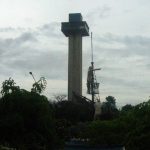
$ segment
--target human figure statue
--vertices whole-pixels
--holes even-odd
[[[91,65],[88,70],[87,81],[87,93],[90,94],[91,94],[92,88],[92,76],[93,72],[92,67]]]

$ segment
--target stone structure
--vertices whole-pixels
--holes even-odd
[[[82,95],[82,37],[85,36],[89,36],[89,28],[86,22],[84,21],[82,21],[82,17],[80,13],[76,13],[74,14],[69,14],[69,22],[63,22],[62,21],[61,30],[67,38],[68,36],[69,42],[69,46],[68,65],[68,100],[74,100],[74,94],[81,95]]]

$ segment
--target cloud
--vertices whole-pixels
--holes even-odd
[[[37,42],[36,36],[35,38],[31,33],[25,32],[27,33],[22,33],[19,37],[13,38],[8,38],[4,39],[0,38],[0,56],[1,62],[4,61],[8,61],[6,60],[11,59],[13,58],[14,60],[15,56],[17,58],[19,56],[24,54],[26,52],[24,51],[29,51],[27,50],[25,50],[25,46],[28,42],[29,46],[31,43]]]
[[[27,75],[31,71],[37,76],[43,76],[47,79],[57,81],[55,80],[67,81],[68,52],[68,45],[67,40],[61,32],[59,23],[50,23],[34,29],[30,29],[20,30],[19,36],[14,36],[7,38],[0,38],[0,57],[1,79],[6,78],[12,77],[22,78],[22,76]],[[95,67],[103,69],[96,73],[98,82],[100,82],[103,96],[111,95],[116,96],[119,98],[124,94],[124,98],[128,93],[134,93],[141,91],[146,94],[149,81],[149,76],[150,52],[149,53],[150,44],[149,43],[150,37],[143,36],[139,35],[132,36],[126,35],[123,36],[115,34],[108,33],[101,35],[96,35],[93,40],[94,46],[94,57]],[[86,81],[86,78],[88,67],[90,64],[90,58],[89,53],[90,49],[86,41],[84,44],[84,50],[86,46],[86,49],[83,53],[83,80]],[[14,33],[19,31],[12,28],[10,32],[13,31]],[[8,32],[9,34],[9,29],[3,31],[4,33]],[[86,83],[82,86],[86,88]],[[136,94],[134,98],[135,100]]]
[[[104,53],[109,55],[107,56],[109,56],[124,57],[135,56],[135,55],[147,57],[150,53],[149,49],[150,47],[150,42],[149,44],[150,38],[150,37],[146,36],[137,35],[135,36],[130,36],[126,35],[122,36],[116,35],[109,33],[105,34],[104,35],[95,37],[95,39],[96,53],[100,53],[98,52]]]
[[[12,48],[16,46],[19,46],[25,43],[26,42],[33,42],[37,41],[36,37],[33,36],[32,33],[26,32],[24,33],[22,33],[19,37],[15,38],[10,38],[2,39],[1,37],[0,42],[0,46],[1,50],[3,48]]]
[[[59,22],[51,22],[53,23],[45,24],[43,26],[38,28],[38,30],[39,34],[50,37],[55,38],[59,38],[61,34],[62,36],[62,33],[60,31],[61,23]]]
[[[110,7],[107,5],[102,5],[104,6],[99,6],[90,11],[89,10],[89,14],[88,12],[85,18],[87,18],[88,21],[89,19],[89,25],[92,27],[96,22],[97,24],[97,20],[105,19],[109,17],[111,14],[111,7]]]
[[[134,45],[134,46],[138,45],[143,47],[144,46],[148,46],[146,45],[150,46],[149,40],[150,42],[150,37],[142,36],[138,35],[134,36],[136,35],[132,36],[125,35],[123,36],[116,35],[109,33],[107,33],[102,36],[96,37],[96,40],[99,40],[101,42],[112,43],[116,42],[118,43],[122,43],[126,45]]]
[[[20,37],[16,38],[16,42],[20,42],[20,43],[29,41],[32,42],[30,41],[35,42],[36,41],[37,43],[37,40],[35,36],[31,33],[27,32],[28,33],[23,33]]]
[[[45,76],[49,79],[65,79],[66,81],[67,75],[67,56],[66,52],[59,50],[59,48],[54,48],[56,49],[52,48],[55,47],[54,42],[50,40],[53,36],[53,35],[50,36],[46,35],[46,31],[44,30],[48,30],[50,27],[47,25],[37,29],[30,32],[24,32],[17,37],[13,38],[0,39],[0,50],[1,70],[1,74],[8,74],[9,77],[15,73],[18,74],[24,74],[30,72],[28,71],[32,71],[38,74]],[[43,40],[41,37],[43,37],[47,42],[48,40],[47,46],[46,44],[44,48],[43,42],[42,44]],[[4,31],[7,32],[9,31]]]
[[[11,27],[7,27],[5,28],[0,28],[0,32],[9,32],[17,30],[16,29]]]
[[[17,59],[13,59],[7,63],[7,66],[11,68],[13,68],[17,70],[20,70],[25,73],[26,71],[27,73],[30,71],[34,72],[40,75],[46,76],[46,78],[51,79],[65,79],[66,81],[67,75],[67,59],[65,59],[67,55],[65,53],[52,51],[49,51],[45,52],[40,52],[35,55],[33,54],[27,54],[22,57],[21,57]]]
[[[102,70],[96,72],[97,77],[97,81],[101,83],[100,86],[101,93],[102,93],[103,100],[106,95],[112,95],[125,102],[126,102],[130,103],[130,99],[134,100],[134,102],[141,99],[148,98],[149,88],[148,89],[150,80],[149,77],[150,73],[148,68],[150,63],[150,46],[149,42],[150,38],[149,36],[133,35],[134,36],[124,35],[119,35],[108,33],[105,34],[96,36],[93,40],[94,46],[94,58],[95,66],[98,67],[102,68]]]

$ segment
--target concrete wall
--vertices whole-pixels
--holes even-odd
[[[73,92],[75,92],[77,94],[82,95],[82,36],[78,34],[74,35],[73,35],[69,37],[69,55],[68,60],[69,58],[68,63],[68,100],[74,100],[73,96]]]

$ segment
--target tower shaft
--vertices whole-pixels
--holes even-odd
[[[69,49],[68,66],[68,98],[69,100],[73,100],[73,96],[74,94],[81,95],[82,95],[82,39],[81,35],[77,34],[75,35],[73,35],[69,37]]]
[[[82,37],[84,36],[88,36],[89,34],[89,28],[86,22],[84,21],[82,21],[82,17],[80,13],[75,13],[77,14],[69,14],[69,22],[63,22],[61,28],[62,32],[68,37],[69,46],[68,65],[68,100],[75,100],[74,94],[78,95],[82,95]]]

